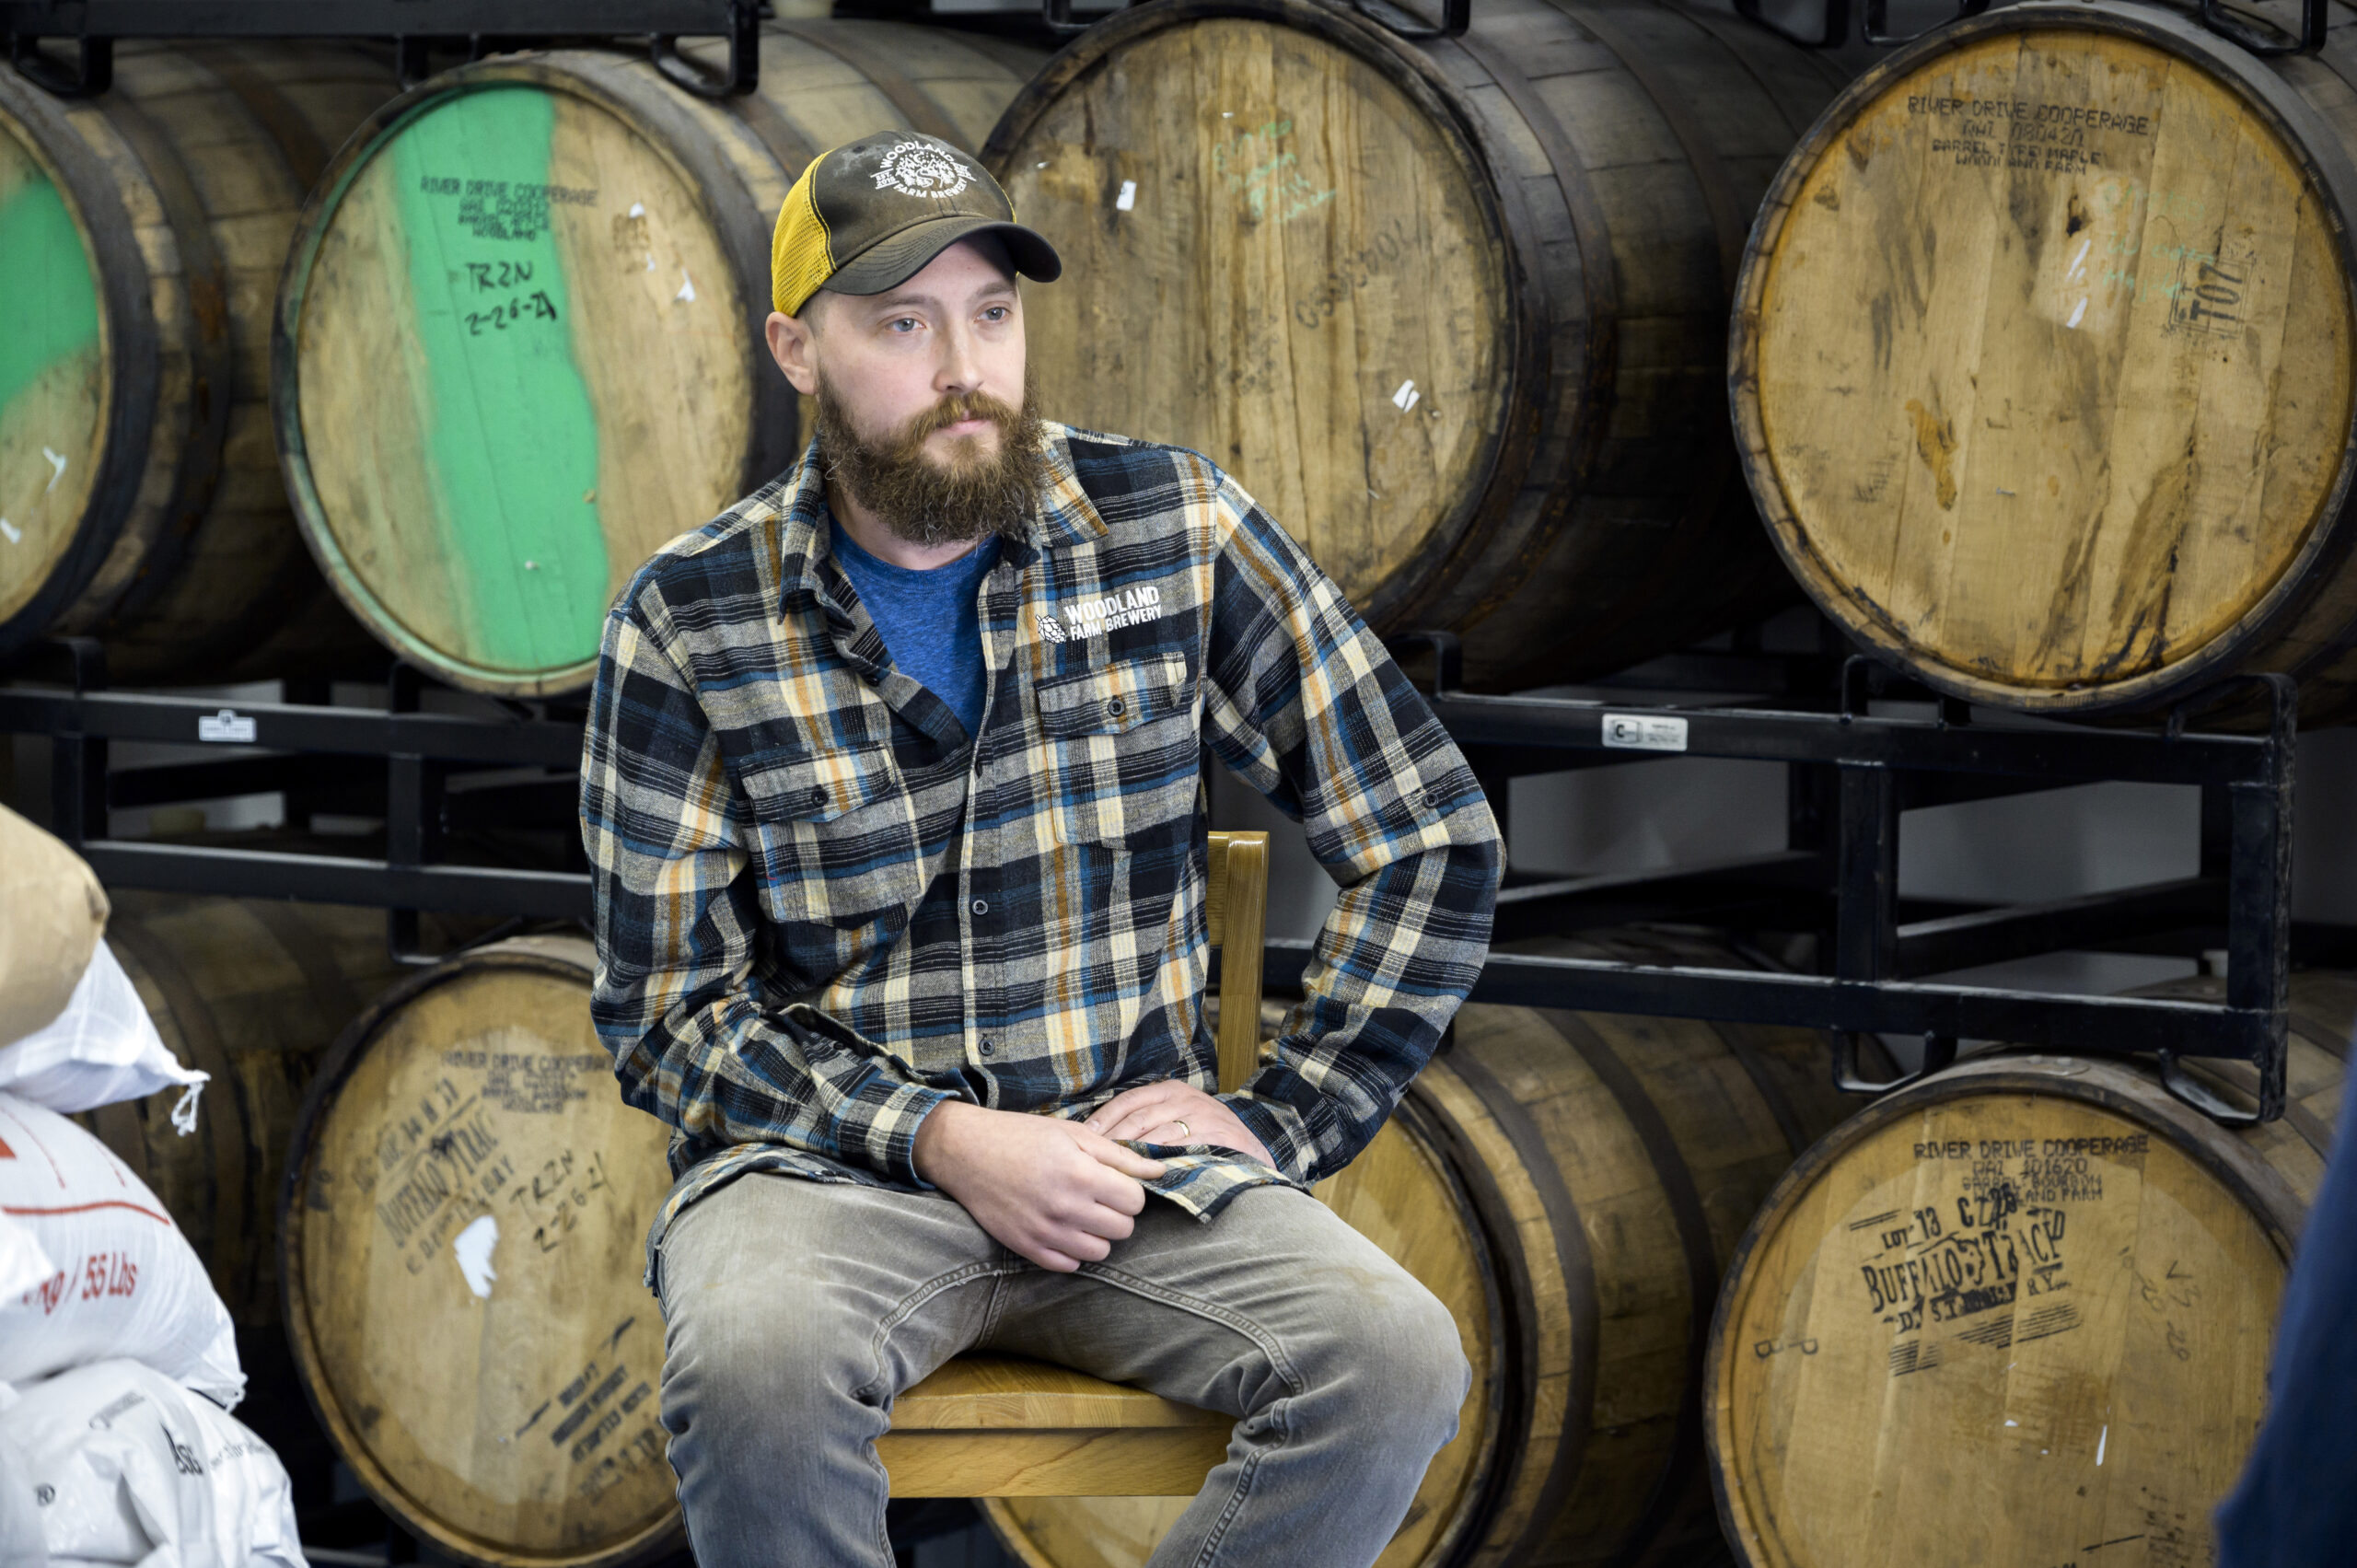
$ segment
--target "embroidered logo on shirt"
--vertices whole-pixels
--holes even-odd
[[[1161,615],[1158,589],[1149,585],[1121,593],[1062,607],[1061,622],[1053,616],[1042,612],[1034,617],[1041,638],[1058,644],[1073,638],[1085,638],[1155,619]]]

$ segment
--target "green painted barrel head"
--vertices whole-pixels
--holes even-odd
[[[588,681],[610,598],[654,550],[737,498],[753,412],[748,338],[759,320],[730,270],[701,192],[636,126],[558,81],[496,80],[458,85],[378,129],[298,240],[295,362],[301,447],[298,508],[340,593],[395,651],[465,686],[517,693],[563,691]]]
[[[73,545],[91,494],[110,397],[96,262],[74,205],[22,132],[0,114],[0,627],[22,611],[56,571]]]

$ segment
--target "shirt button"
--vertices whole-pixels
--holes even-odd
[[[1437,808],[1442,806],[1446,798],[1444,794],[1437,786],[1422,790],[1422,800],[1428,807]]]
[[[971,902],[971,911],[974,915],[979,916],[988,915],[990,906],[986,900],[977,899]]]
[[[827,789],[823,786],[814,786],[809,793],[809,802],[813,807],[825,805],[829,797]]]
[[[980,1053],[987,1057],[994,1053],[994,1042],[988,1039],[984,1039],[980,1041]]]
[[[1111,716],[1118,717],[1123,714],[1125,710],[1124,700],[1117,696],[1109,700],[1106,705],[1107,711]]]

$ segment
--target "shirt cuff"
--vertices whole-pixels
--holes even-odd
[[[846,1130],[845,1153],[890,1179],[925,1191],[934,1189],[917,1174],[914,1149],[917,1133],[924,1119],[942,1103],[959,1097],[944,1091],[911,1084],[901,1084],[871,1108],[863,1106],[865,1127]]]
[[[1276,1169],[1293,1180],[1306,1183],[1315,1153],[1297,1111],[1290,1107],[1237,1093],[1216,1096],[1261,1143],[1272,1158]]]

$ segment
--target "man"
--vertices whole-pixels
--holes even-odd
[[[595,1016],[628,1100],[673,1125],[676,1185],[650,1237],[649,1269],[668,1328],[661,1408],[691,1540],[702,1566],[888,1564],[885,1476],[872,1450],[896,1396],[962,1350],[1041,1357],[1238,1417],[1227,1456],[1152,1560],[1157,1564],[1366,1565],[1378,1554],[1454,1425],[1469,1375],[1448,1312],[1384,1254],[1302,1191],[1361,1150],[1431,1051],[1483,958],[1500,859],[1495,825],[1459,753],[1333,586],[1228,477],[1191,452],[1041,424],[1031,412],[1017,273],[1051,283],[1062,264],[978,164],[940,141],[898,133],[837,148],[806,169],[777,220],[768,346],[795,387],[819,399],[818,437],[799,466],[652,559],[613,607],[592,703],[582,807],[598,905]],[[1202,747],[1305,822],[1311,849],[1342,887],[1297,1005],[1247,1088],[1221,1097],[1202,1001],[1207,976]]]
[[[2216,1568],[2338,1568],[2357,1554],[2357,1440],[2347,1412],[2357,1393],[2357,1350],[2348,1328],[2357,1317],[2357,1094],[2343,1094],[2339,1127],[2283,1291],[2269,1386],[2269,1408],[2258,1429],[2239,1484],[2216,1512]]]

